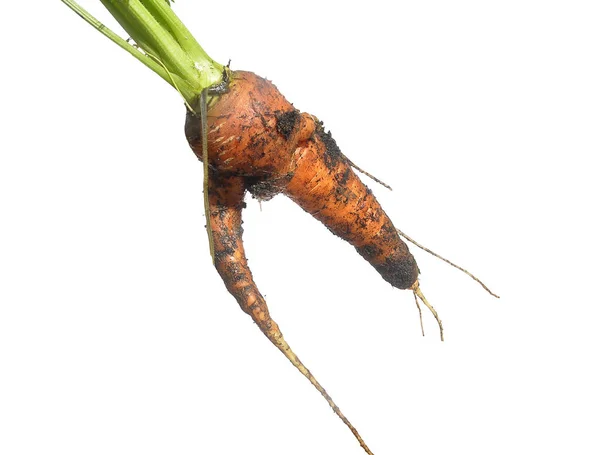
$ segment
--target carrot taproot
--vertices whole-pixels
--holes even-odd
[[[353,245],[362,256],[393,286],[400,289],[408,289],[416,282],[418,274],[416,262],[391,221],[383,210],[373,194],[358,177],[330,134],[314,116],[300,113],[280,93],[272,83],[252,73],[239,71],[231,73],[228,91],[216,97],[207,112],[208,165],[218,173],[242,177],[247,190],[262,200],[269,199],[279,193],[285,194],[336,234]],[[188,111],[186,122],[186,136],[197,157],[202,160],[202,129],[197,114]]]
[[[236,299],[242,310],[249,314],[266,336],[317,389],[352,432],[367,453],[372,453],[358,432],[315,378],[286,343],[278,326],[270,316],[267,305],[253,280],[244,252],[241,223],[246,191],[264,201],[280,193],[285,194],[336,234],[348,242],[393,286],[400,289],[414,288],[415,297],[424,298],[418,287],[419,267],[391,221],[371,192],[357,176],[331,136],[314,116],[301,113],[288,102],[272,83],[252,73],[239,71],[227,75],[228,86],[211,100],[204,119],[191,110],[187,112],[185,129],[187,140],[199,160],[207,160],[210,171],[208,190],[210,234],[214,247],[215,265],[228,290]]]
[[[177,90],[184,99],[187,108],[185,132],[189,145],[204,165],[204,198],[210,249],[214,264],[227,289],[265,335],[314,386],[352,432],[367,454],[373,454],[358,432],[321,385],[287,344],[278,325],[271,317],[265,300],[254,281],[245,253],[242,237],[242,215],[245,194],[249,192],[262,201],[283,193],[322,223],[333,233],[350,243],[377,271],[386,281],[396,288],[412,290],[421,315],[419,300],[427,306],[437,320],[443,341],[443,327],[440,319],[419,288],[419,267],[401,237],[417,244],[395,227],[372,193],[354,172],[353,168],[363,172],[341,152],[331,135],[316,117],[298,111],[271,82],[250,72],[231,71],[228,65],[221,65],[209,57],[170,8],[170,0],[100,0],[135,41],[135,45],[121,38],[98,21],[73,0],[61,0],[94,27],[151,69]]]

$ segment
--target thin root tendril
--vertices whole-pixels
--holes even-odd
[[[416,281],[411,288],[415,296],[415,301],[417,297],[418,297],[424,305],[428,308],[435,318],[438,323],[440,332],[441,341],[444,341],[443,326],[437,312],[433,306],[429,303],[420,289],[418,281]],[[417,305],[418,307],[418,302]]]
[[[424,246],[420,244],[400,230],[396,228],[396,230],[400,236],[416,246],[450,265],[466,274],[481,285],[488,293],[497,298],[501,297],[493,292],[478,278],[465,269],[459,266],[445,258],[441,256]]]
[[[415,303],[419,312],[420,326],[421,326],[422,336],[425,336],[424,328],[423,324],[422,313],[420,305],[418,301],[417,296],[415,292],[413,292],[414,297],[415,299]]]

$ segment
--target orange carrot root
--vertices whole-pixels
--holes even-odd
[[[352,168],[362,171],[342,154],[332,136],[314,116],[301,113],[290,104],[269,81],[247,72],[231,72],[228,90],[221,90],[218,95],[209,94],[208,111],[203,113],[201,122],[194,113],[189,112],[186,121],[186,136],[197,157],[203,161],[207,172],[208,198],[207,221],[214,252],[214,263],[225,284],[244,312],[248,313],[266,336],[313,385],[347,426],[367,453],[372,453],[358,432],[311,373],[289,347],[276,323],[270,316],[266,302],[255,284],[245,256],[242,240],[242,212],[246,190],[261,202],[281,193],[285,194],[334,233],[348,242],[395,288],[413,290],[424,336],[422,316],[419,300],[430,310],[438,323],[442,342],[444,338],[442,322],[419,288],[417,264],[400,235],[415,243],[395,227],[372,193],[355,174]]]
[[[300,113],[283,97],[271,83],[251,73],[232,72],[228,90],[208,100],[208,110],[201,121],[189,111],[186,121],[186,135],[193,150],[209,171],[208,185],[209,221],[214,250],[214,263],[225,284],[242,309],[251,316],[265,335],[314,386],[348,427],[368,455],[372,453],[358,432],[315,378],[286,343],[278,326],[271,318],[265,301],[255,284],[246,260],[242,239],[241,214],[245,192],[249,190],[259,201],[267,200],[280,193],[284,193],[334,233],[350,243],[390,284],[399,289],[410,289],[424,300],[416,285],[419,271],[416,262],[391,221],[373,195],[352,170],[355,165],[342,154],[331,136],[314,116]]]
[[[361,446],[368,454],[372,453],[356,429],[340,410],[331,397],[291,349],[275,321],[271,318],[266,302],[256,286],[246,259],[242,237],[242,223],[241,212],[244,205],[245,181],[239,177],[222,177],[211,171],[209,179],[209,204],[210,222],[214,238],[215,252],[215,265],[229,291],[236,299],[242,310],[251,316],[254,321],[265,335],[285,356],[313,385],[322,395],[334,411],[353,433]]]
[[[341,152],[331,136],[314,116],[301,113],[281,95],[273,84],[251,73],[233,71],[228,92],[210,100],[207,120],[208,158],[211,168],[223,175],[235,175],[243,179],[246,189],[260,200],[267,200],[280,193],[284,193],[321,222],[331,231],[353,245],[357,250],[390,284],[400,289],[409,289],[416,280],[419,272],[415,261],[396,229],[371,192],[354,173],[349,161]],[[186,133],[189,143],[198,157],[202,159],[202,126],[196,116],[188,114],[186,122]]]

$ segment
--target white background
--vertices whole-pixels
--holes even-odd
[[[420,266],[422,289],[441,314],[446,330],[446,343],[439,342],[434,319],[424,313],[427,336],[421,338],[413,295],[390,288],[354,250],[281,196],[261,207],[250,199],[245,214],[245,243],[255,278],[292,347],[325,386],[377,455],[452,453],[470,454],[599,453],[599,410],[598,165],[600,112],[599,7],[595,1],[413,2],[323,2],[229,1],[223,6],[179,0],[176,9],[211,57],[270,78],[298,108],[321,117],[349,158],[395,187],[392,193],[368,181],[397,226],[426,245],[478,274],[502,299],[496,301],[467,277],[412,247]],[[57,2],[9,2],[3,9],[0,109],[0,454],[361,454],[353,437],[309,383],[273,348],[228,294],[210,262],[203,218],[201,166],[190,151],[183,135],[184,106],[175,91]],[[98,1],[81,2],[112,26]]]

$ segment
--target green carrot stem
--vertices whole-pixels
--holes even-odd
[[[179,75],[191,83],[196,82],[199,78],[198,72],[194,67],[194,62],[181,48],[175,39],[162,26],[138,0],[129,0],[125,2],[117,0],[101,0],[102,4],[110,11],[114,9],[118,10],[120,14],[128,19],[122,26],[131,29],[126,31],[133,36],[133,32],[143,32],[148,41],[144,43],[138,43],[142,49],[151,53],[161,60],[170,71]],[[148,49],[144,49],[148,44],[152,47]]]
[[[175,14],[166,0],[99,0],[136,43],[135,47],[105,26],[73,0],[60,0],[100,32],[143,63],[179,91],[188,105],[194,105],[203,89],[221,82],[224,67],[210,58]]]

